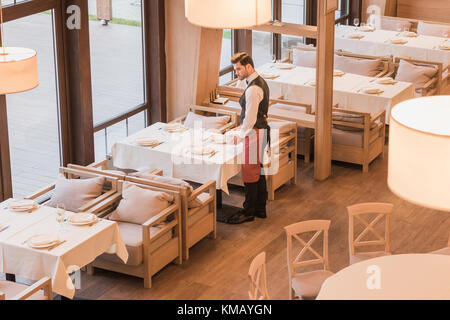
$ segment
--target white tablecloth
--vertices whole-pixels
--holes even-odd
[[[409,300],[424,299],[450,299],[450,256],[434,254],[402,254],[376,258],[359,262],[341,270],[326,280],[323,284],[317,299],[327,300],[334,299],[340,300],[355,299],[371,300],[386,299],[392,300],[403,299]]]
[[[442,62],[444,68],[450,64],[450,50],[443,50],[439,49],[439,44],[445,40],[444,38],[420,35],[417,37],[401,37],[408,41],[406,44],[392,44],[390,41],[391,38],[397,37],[398,32],[387,30],[376,30],[372,32],[357,32],[365,37],[361,39],[352,39],[348,38],[348,34],[356,33],[354,27],[348,26],[338,26],[335,32],[335,50],[341,49],[347,51],[355,53],[379,56],[387,56],[392,55],[396,57],[408,56],[414,59],[438,62]]]
[[[216,180],[216,188],[228,193],[227,181],[231,178],[239,173],[241,169],[241,161],[242,145],[213,144],[205,141],[211,134],[201,130],[190,130],[180,133],[170,133],[164,130],[165,123],[156,123],[151,126],[144,129],[113,145],[112,151],[114,166],[123,169],[132,169],[140,171],[151,169],[162,169],[164,175],[196,182],[203,183],[212,180]],[[190,146],[200,144],[209,146],[218,151],[213,157],[196,155],[189,152]],[[154,148],[142,147],[134,142],[139,138],[152,138],[164,143]]]
[[[101,220],[92,226],[77,226],[67,225],[65,233],[59,233],[60,227],[56,219],[56,209],[42,206],[31,213],[13,213],[6,209],[0,209],[0,224],[10,226],[6,230],[0,233],[0,272],[14,274],[32,280],[38,280],[45,276],[52,278],[53,292],[72,299],[75,293],[75,288],[69,274],[90,263],[97,257],[106,252],[111,254],[116,253],[125,263],[129,257],[116,222],[105,220]],[[45,249],[33,249],[24,242],[32,236],[40,234],[59,234],[60,240],[66,240],[66,242],[49,251]],[[67,212],[67,217],[74,213]]]
[[[413,98],[416,96],[414,88],[411,83],[403,82],[398,82],[393,85],[387,85],[377,84],[374,78],[353,74],[347,73],[339,77],[334,77],[334,84],[333,99],[334,103],[339,103],[340,108],[364,112],[368,112],[374,115],[382,110],[386,110],[386,121],[388,122],[390,109],[399,102]],[[315,110],[315,87],[308,84],[309,81],[315,80],[316,72],[316,68],[298,67],[289,70],[279,69],[269,62],[257,69],[260,74],[276,74],[280,76],[274,79],[266,79],[270,89],[271,98],[283,95],[285,99],[311,104]],[[360,91],[361,88],[368,87],[378,87],[384,91],[382,94],[366,94]]]

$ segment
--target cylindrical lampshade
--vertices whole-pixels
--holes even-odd
[[[34,50],[26,48],[14,47],[5,47],[4,50],[0,46],[0,94],[5,94],[16,93],[30,90],[38,86],[39,82],[38,77],[37,54]]]
[[[398,104],[392,110],[390,116],[389,149],[388,174],[388,185],[392,192],[411,203],[439,210],[450,211],[450,96],[432,96],[408,100]]]
[[[272,20],[272,0],[185,0],[185,15],[190,23],[203,27],[221,29],[236,29],[254,26],[266,23]]]

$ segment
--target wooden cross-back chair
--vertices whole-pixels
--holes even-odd
[[[104,200],[113,195],[117,192],[117,185],[119,178],[112,176],[106,176],[100,173],[92,172],[88,172],[83,170],[79,170],[74,168],[59,167],[59,173],[64,175],[66,179],[92,178],[101,177],[105,177],[105,183],[103,187],[102,195],[82,206],[77,210],[80,212],[85,211],[89,211],[93,207],[97,205]],[[27,196],[26,199],[35,200],[41,197],[48,196],[49,199],[43,202],[44,205],[49,201],[51,192],[56,188],[56,184],[52,184],[52,185],[45,187],[31,195]]]
[[[291,300],[297,295],[300,299],[307,298],[316,298],[324,281],[333,274],[329,269],[328,250],[328,232],[331,220],[310,220],[292,224],[284,228],[287,236],[287,258],[289,277],[289,296]],[[294,272],[296,268],[310,266],[312,265],[322,265],[323,269],[309,272],[298,273]],[[323,233],[323,243],[322,245],[323,251],[322,255],[312,248],[312,245],[317,239]],[[294,257],[293,246],[293,240],[297,240],[303,246],[299,253]],[[310,240],[305,241],[298,235],[307,232],[315,232]],[[317,258],[301,261],[307,252],[310,252]]]
[[[52,283],[51,278],[45,277],[32,284],[34,285],[29,286],[10,281],[4,280],[0,280],[0,300],[53,300]]]
[[[251,263],[248,275],[249,279],[250,289],[248,293],[251,300],[270,300],[267,288],[266,261],[266,252],[262,252],[256,256]]]
[[[443,80],[443,64],[440,62],[428,61],[424,60],[412,59],[408,57],[396,57],[395,60],[395,77],[397,74],[400,62],[402,60],[415,65],[419,66],[434,67],[437,71],[434,77],[433,77],[421,88],[416,88],[416,93],[421,96],[425,96],[438,95],[441,93],[441,88],[447,84],[447,78],[449,77],[448,73],[444,76],[445,78]],[[449,70],[450,65],[446,66],[446,70]]]
[[[182,243],[180,217],[180,196],[178,192],[170,191],[152,186],[130,182],[126,182],[137,186],[144,189],[166,192],[174,197],[173,203],[151,218],[147,221],[141,224],[122,222],[117,222],[123,239],[126,245],[129,256],[127,263],[125,264],[115,256],[107,254],[102,255],[89,265],[87,269],[89,275],[93,275],[95,268],[103,269],[143,278],[145,288],[151,288],[152,284],[152,276],[171,262],[178,264],[182,264]],[[102,211],[101,218],[108,218],[121,200],[124,181],[119,181],[117,193],[107,199],[91,210],[95,215]]]
[[[219,128],[215,129],[217,132],[222,133],[236,126],[238,122],[237,115],[235,112],[221,109],[222,110],[216,110],[204,106],[192,105],[188,105],[188,111],[201,115],[206,116],[230,116],[230,120],[226,124]],[[188,114],[186,114],[173,120],[168,123],[184,122]]]
[[[364,260],[391,254],[390,245],[390,215],[393,209],[393,204],[387,203],[361,203],[353,205],[347,207],[349,218],[349,244],[350,264],[356,263]],[[356,252],[356,248],[365,247],[372,247],[375,246],[384,246],[384,251]],[[380,235],[374,228],[376,224],[383,220],[384,218],[384,236]],[[355,236],[355,219],[365,226],[362,232]],[[361,215],[378,214],[370,221],[365,220]],[[376,238],[376,240],[363,240],[364,236],[371,236]]]

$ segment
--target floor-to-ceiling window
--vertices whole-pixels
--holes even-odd
[[[5,23],[5,46],[16,46],[32,48],[37,51],[39,74],[39,87],[26,92],[6,95],[8,120],[12,181],[13,192],[14,196],[19,198],[24,197],[47,185],[51,184],[56,178],[61,161],[58,99],[57,97],[55,47],[53,16],[52,10],[22,18]],[[9,1],[2,1],[4,5]]]
[[[306,24],[305,19],[305,9],[306,5],[305,0],[283,0],[281,8],[281,20],[282,22],[298,24]],[[298,44],[299,43],[304,43],[305,39],[302,37],[297,37],[285,35],[281,35],[282,56],[285,57],[285,51]]]
[[[93,112],[94,123],[96,127],[118,116],[145,104],[145,84],[144,72],[142,0],[112,0],[112,20],[108,21],[98,20],[103,17],[97,14],[97,4],[109,4],[109,0],[88,0],[90,23],[91,76],[92,82]],[[95,150],[96,160],[102,160],[115,142],[145,127],[146,123],[146,110],[139,113],[101,130],[96,130],[95,137]]]

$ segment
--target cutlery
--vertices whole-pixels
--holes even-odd
[[[212,152],[209,156],[209,158],[211,158],[218,152],[216,151]]]
[[[57,247],[66,242],[66,240],[62,240],[64,241],[60,241],[47,249],[47,251],[50,251]]]
[[[9,228],[11,226],[8,225],[4,227],[0,230],[0,232],[2,232]]]

